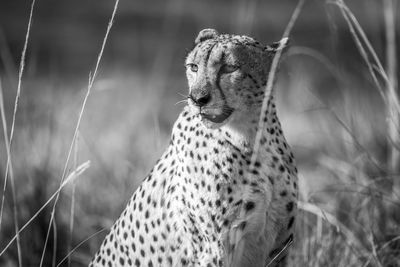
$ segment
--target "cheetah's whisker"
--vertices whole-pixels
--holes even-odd
[[[184,100],[181,100],[175,103],[175,105],[177,105],[182,103],[186,103],[189,101],[186,99],[182,99]]]

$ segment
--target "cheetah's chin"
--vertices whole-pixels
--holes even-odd
[[[233,113],[234,109],[229,107],[224,107],[223,112],[220,114],[216,114],[200,113],[203,123],[205,123],[207,127],[211,127],[214,128],[219,126],[225,123]]]

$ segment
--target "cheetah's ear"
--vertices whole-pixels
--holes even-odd
[[[212,39],[217,37],[220,34],[214,29],[205,29],[201,30],[195,40],[195,44],[197,45],[197,44],[202,42],[208,39]]]
[[[289,45],[289,38],[285,37],[286,38],[282,38],[280,41],[272,43],[271,45],[268,45],[263,49],[267,52],[272,52],[274,53],[280,50],[282,50],[282,54],[283,53],[288,49]]]

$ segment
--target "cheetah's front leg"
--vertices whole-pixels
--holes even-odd
[[[265,266],[268,252],[273,246],[277,231],[276,232],[275,222],[269,219],[267,212],[269,204],[271,201],[271,194],[266,192],[266,190],[253,186],[248,186],[243,194],[243,200],[237,208],[233,210],[228,222],[229,226],[224,235],[225,261],[225,265],[230,267],[251,266]]]

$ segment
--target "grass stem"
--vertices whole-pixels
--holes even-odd
[[[71,156],[74,144],[78,135],[79,129],[83,115],[86,105],[88,99],[95,79],[97,75],[98,70],[109,34],[112,27],[117,9],[118,8],[119,0],[116,0],[115,2],[113,11],[106,30],[105,36],[104,36],[101,48],[97,58],[96,64],[93,73],[93,75],[89,74],[89,80],[87,89],[85,97],[82,104],[76,125],[74,133],[63,170],[63,172],[61,176],[60,187],[64,180],[67,170]],[[59,198],[60,190],[58,190],[52,209],[50,221],[48,227],[50,230],[54,217],[55,209]],[[45,253],[46,249],[46,245],[45,245],[42,254],[41,260],[40,267],[42,266]],[[49,237],[49,231],[47,231],[46,239],[45,240],[45,244],[46,244]]]

